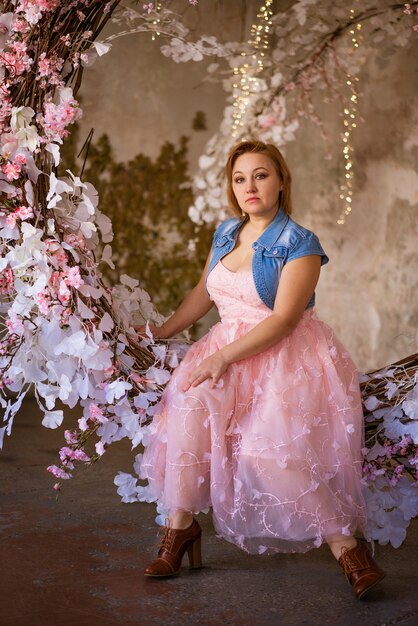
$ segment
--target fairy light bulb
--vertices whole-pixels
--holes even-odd
[[[254,24],[252,24],[248,43],[253,49],[251,56],[253,63],[244,63],[238,68],[234,68],[233,97],[233,106],[231,134],[233,138],[237,137],[240,129],[244,126],[245,114],[251,100],[251,95],[259,90],[260,86],[258,75],[264,70],[264,63],[265,51],[269,45],[269,39],[272,23],[271,17],[273,16],[272,7],[273,0],[264,0],[259,10]],[[241,56],[245,57],[246,53],[242,51]]]
[[[155,41],[156,37],[156,36],[160,36],[160,32],[158,29],[158,27],[161,21],[159,17],[157,17],[154,21],[153,19],[153,24],[156,28],[156,29],[152,34],[152,38],[151,36],[152,41]],[[155,8],[156,12],[158,13],[161,9],[161,3],[157,1]]]
[[[347,72],[346,81],[346,85],[348,93],[347,101],[343,110],[343,122],[344,132],[342,138],[345,176],[339,187],[340,191],[339,197],[342,202],[342,209],[336,224],[344,225],[352,210],[353,198],[353,181],[354,177],[353,160],[354,148],[352,142],[352,132],[357,127],[358,101],[357,83],[359,79]],[[361,31],[362,25],[358,23],[349,29],[350,45],[350,52],[354,53],[358,50],[361,39]],[[350,18],[353,20],[355,16],[355,8],[350,8]]]

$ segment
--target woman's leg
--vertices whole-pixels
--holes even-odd
[[[173,514],[169,513],[169,527],[173,529],[184,529],[189,528],[191,524],[193,519],[193,514],[189,512],[183,511],[178,511]]]
[[[327,540],[330,549],[334,557],[338,560],[341,556],[345,547],[348,550],[355,547],[357,544],[357,540],[352,536],[347,537],[342,535],[341,536],[337,536]]]

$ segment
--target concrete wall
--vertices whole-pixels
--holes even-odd
[[[394,50],[383,63],[381,55],[372,54],[361,71],[359,108],[364,119],[353,138],[355,149],[355,174],[353,210],[343,227],[336,224],[340,212],[339,187],[343,174],[343,164],[338,107],[327,105],[319,107],[330,133],[332,161],[325,160],[326,149],[317,129],[310,123],[303,124],[294,143],[285,149],[294,177],[295,220],[316,231],[332,261],[323,269],[317,294],[318,314],[335,329],[362,370],[380,366],[416,351],[417,306],[418,192],[416,165],[418,153],[416,90],[418,67],[416,59],[409,49]],[[154,43],[149,35],[139,34],[117,39],[111,52],[86,71],[81,91],[84,107],[81,138],[94,126],[97,137],[102,131],[109,134],[118,159],[127,160],[140,151],[155,156],[164,140],[176,141],[181,134],[191,135],[190,168],[192,172],[208,138],[217,130],[224,106],[224,93],[218,84],[201,83],[207,61],[200,63],[176,64],[160,55],[158,38]],[[201,8],[199,32],[217,33],[220,39],[241,39],[244,27],[250,23],[256,8],[255,3],[235,0]],[[193,133],[190,124],[196,110],[204,110],[208,120],[208,132]]]
[[[363,119],[353,137],[355,170],[353,208],[344,225],[336,225],[341,209],[339,201],[339,187],[343,174],[342,148],[338,135],[340,121],[333,107],[321,106],[321,114],[324,119],[330,118],[332,162],[324,159],[325,148],[317,130],[307,123],[302,127],[295,142],[287,147],[286,154],[293,171],[295,183],[295,218],[318,233],[331,261],[323,268],[318,292],[318,311],[321,317],[333,326],[362,369],[367,369],[385,365],[417,350],[418,294],[418,144],[417,80],[418,65],[410,50],[401,48],[391,55],[383,67],[375,54],[368,59],[360,75],[359,110]]]

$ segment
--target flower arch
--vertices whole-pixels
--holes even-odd
[[[110,220],[100,211],[98,194],[92,185],[67,170],[68,176],[57,178],[60,148],[72,124],[83,114],[76,99],[85,67],[109,51],[113,36],[101,41],[97,39],[110,18],[126,27],[118,35],[141,32],[167,36],[161,51],[178,63],[210,56],[218,58],[209,68],[209,78],[222,78],[230,98],[219,133],[209,142],[195,181],[196,201],[189,214],[193,220],[216,221],[222,217],[220,165],[231,142],[255,130],[262,139],[282,144],[292,140],[301,118],[307,115],[322,127],[311,98],[314,86],[328,86],[326,98],[341,97],[343,82],[351,82],[342,97],[355,104],[356,89],[358,25],[371,24],[370,41],[378,46],[380,35],[389,31],[395,45],[406,45],[416,26],[411,20],[418,3],[389,5],[381,9],[354,7],[347,16],[345,2],[318,5],[310,0],[298,0],[289,13],[273,13],[271,0],[262,2],[248,42],[220,44],[213,36],[192,40],[190,33],[175,13],[158,2],[120,9],[120,1],[84,0],[9,0],[0,2],[0,68],[1,90],[0,117],[0,232],[1,238],[0,279],[2,323],[0,342],[0,403],[4,411],[0,434],[0,448],[12,429],[13,420],[30,388],[44,414],[42,425],[55,429],[63,424],[64,411],[56,408],[57,400],[69,407],[82,407],[77,430],[64,430],[66,445],[60,449],[60,463],[47,468],[58,480],[54,489],[71,476],[76,461],[91,463],[103,455],[110,444],[128,436],[134,448],[147,442],[147,430],[162,390],[184,350],[183,342],[156,343],[149,331],[144,339],[137,336],[131,326],[134,315],[158,323],[163,321],[137,280],[121,275],[120,284],[110,289],[102,283],[102,264],[112,265],[111,247],[112,231]],[[364,481],[367,485],[372,538],[400,546],[411,518],[418,514],[417,466],[418,417],[417,355],[365,376],[362,383],[366,418]],[[130,475],[121,473],[114,479],[124,503],[148,499],[147,488]],[[351,53],[339,54],[337,43],[349,32]],[[344,202],[351,198],[350,169],[341,189]],[[351,131],[356,108],[348,103],[346,117]],[[87,454],[83,445],[96,435],[95,453]],[[350,144],[347,140],[341,151],[350,163]],[[267,54],[270,35],[276,37],[270,58]],[[141,455],[136,455],[134,468],[140,465]],[[316,24],[316,29],[307,29],[305,24]]]

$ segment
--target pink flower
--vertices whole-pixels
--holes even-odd
[[[14,32],[22,33],[26,33],[30,30],[30,26],[27,21],[22,17],[24,16],[16,16],[12,27]]]
[[[10,290],[13,289],[14,283],[14,277],[13,272],[10,267],[1,272],[0,277],[0,294],[9,294]]]
[[[18,179],[21,171],[21,169],[20,165],[15,163],[8,162],[2,165],[2,170],[3,172],[6,176],[9,181],[16,180]]]
[[[61,280],[59,285],[58,296],[59,299],[61,303],[65,305],[69,302],[71,297],[71,293],[67,285],[65,280]]]
[[[15,210],[14,215],[23,221],[34,217],[34,214],[32,208],[27,206],[21,205],[23,206],[20,206]]]
[[[38,72],[40,76],[47,76],[50,71],[50,61],[44,57],[47,55],[43,52],[38,62]]]
[[[93,422],[107,423],[108,419],[104,417],[103,412],[96,404],[92,403],[91,403],[89,407],[89,419]]]
[[[15,156],[14,161],[21,165],[26,165],[27,160],[25,155],[20,153]]]
[[[86,462],[88,462],[91,460],[90,458],[83,450],[79,449],[78,450],[74,450],[72,454],[72,458],[75,460]]]
[[[14,52],[21,54],[22,54],[26,53],[27,49],[27,45],[25,42],[21,41],[14,41],[12,44],[12,48]]]
[[[69,245],[72,247],[77,248],[84,250],[85,248],[85,241],[83,237],[79,234],[77,235],[73,233],[71,233],[64,236],[64,241]]]
[[[72,475],[66,472],[57,466],[56,465],[52,465],[48,467],[47,466],[47,471],[53,474],[56,478],[63,479],[69,479],[73,476]]]
[[[6,325],[10,334],[22,335],[24,330],[23,323],[21,319],[15,316],[16,317],[11,317],[5,321]]]
[[[34,61],[27,55],[22,55],[18,52],[2,52],[2,63],[13,76],[18,76],[29,70],[31,65]]]
[[[6,219],[6,223],[9,228],[12,229],[16,226],[16,217],[14,213],[13,214],[9,214],[7,218]]]
[[[39,310],[40,313],[47,316],[50,310],[50,306],[51,302],[49,294],[44,290],[44,291],[39,292],[37,296],[37,302]]]
[[[67,137],[69,133],[66,129],[66,127],[82,117],[82,112],[78,105],[78,102],[73,98],[71,98],[58,105],[48,101],[45,105],[45,112],[43,116],[41,115],[39,120],[43,127],[46,135],[49,140],[54,141]]]
[[[71,286],[77,289],[82,285],[84,284],[84,282],[80,275],[80,269],[77,265],[68,269],[66,283]]]
[[[38,62],[38,71],[37,80],[38,80],[44,77],[48,77],[48,83],[51,84],[62,86],[63,82],[61,78],[60,73],[64,64],[64,60],[62,58],[58,57],[56,53],[53,51],[47,59],[45,52],[40,55]],[[61,40],[64,41],[67,37],[61,37]]]
[[[42,17],[42,13],[46,11],[52,11],[59,6],[59,0],[20,0],[19,4],[16,11],[24,12],[26,20],[31,24],[36,24]]]
[[[67,443],[72,444],[76,444],[77,442],[77,435],[76,433],[69,430],[65,430],[64,435],[64,437]]]
[[[143,10],[147,12],[148,14],[152,12],[154,7],[154,5],[151,1],[150,3],[146,4],[143,5]]]
[[[103,370],[103,372],[106,378],[110,378],[115,372],[115,369],[112,367],[108,367]]]
[[[64,461],[67,457],[71,460],[73,451],[68,447],[64,447],[60,449],[59,454],[61,461]]]

